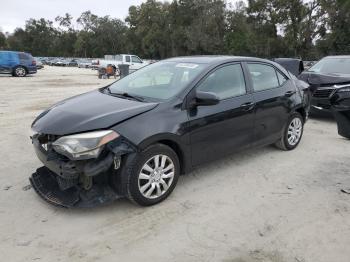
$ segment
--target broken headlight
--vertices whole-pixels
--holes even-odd
[[[113,140],[119,137],[119,134],[114,131],[110,130],[106,130],[102,131],[97,131],[78,134],[66,136],[64,136],[58,139],[52,144],[55,151],[67,157],[72,160],[81,160],[86,159],[97,158],[102,150],[104,145]]]

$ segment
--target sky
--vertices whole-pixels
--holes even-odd
[[[123,19],[127,16],[129,6],[136,5],[146,1],[140,0],[0,0],[0,27],[3,32],[13,32],[16,27],[24,27],[25,21],[31,18],[45,18],[54,21],[55,17],[59,15],[63,16],[67,12],[71,14],[75,20],[79,17],[82,12],[89,10],[96,15],[101,16],[109,15],[112,17]]]
[[[132,5],[138,5],[147,0],[0,0],[0,30],[4,32],[8,32],[12,33],[16,27],[24,27],[25,21],[31,18],[39,19],[40,18],[45,18],[54,21],[55,17],[59,15],[63,16],[67,12],[72,15],[75,21],[79,17],[82,12],[89,10],[94,14],[101,16],[110,15],[111,17],[118,18],[123,20],[128,14],[128,8]],[[229,0],[226,2],[233,2],[237,0]]]

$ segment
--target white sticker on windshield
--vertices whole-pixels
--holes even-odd
[[[176,65],[176,67],[187,68],[194,69],[198,67],[198,64],[186,63],[180,63]]]

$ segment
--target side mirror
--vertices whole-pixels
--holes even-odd
[[[219,103],[220,101],[219,97],[215,94],[211,92],[197,91],[196,94],[195,98],[192,102],[191,105],[194,106],[206,106],[215,105]]]

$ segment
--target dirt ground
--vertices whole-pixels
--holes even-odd
[[[56,208],[41,200],[29,185],[28,177],[40,164],[33,151],[29,137],[31,133],[30,126],[36,115],[50,105],[62,99],[100,87],[114,80],[98,80],[95,71],[87,69],[46,67],[37,74],[26,78],[0,77],[0,245],[1,261],[164,261],[283,262],[350,262],[350,195],[342,193],[341,189],[350,188],[350,141],[338,137],[335,122],[330,119],[311,119],[307,122],[303,139],[298,148],[290,153],[267,147],[245,151],[206,165],[185,176],[180,177],[178,185],[170,197],[161,204],[147,208],[138,207],[125,200],[120,200],[109,206],[94,209],[72,210]]]

